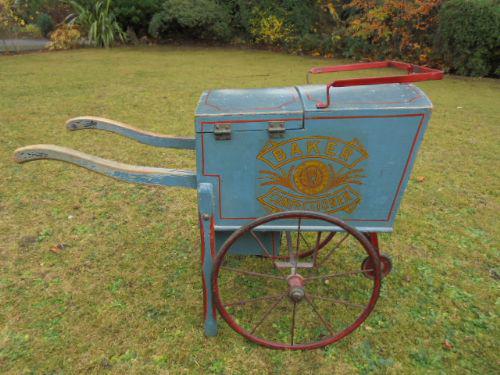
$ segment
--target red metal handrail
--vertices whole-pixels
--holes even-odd
[[[340,87],[366,85],[386,84],[393,83],[407,83],[431,80],[442,80],[444,75],[443,71],[413,64],[389,60],[389,61],[372,62],[333,66],[321,67],[316,67],[312,68],[308,71],[307,78],[309,84],[309,74],[317,74],[360,70],[378,68],[395,68],[408,71],[406,75],[375,77],[344,79],[334,81],[327,85],[326,89],[327,103],[317,103],[316,108],[328,108],[331,102],[329,92],[332,87]]]

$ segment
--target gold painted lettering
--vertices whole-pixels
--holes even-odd
[[[291,155],[293,156],[298,155],[302,155],[303,153],[298,144],[294,142],[292,144],[291,151]]]
[[[337,142],[333,141],[331,141],[327,143],[326,148],[326,154],[330,156],[336,156],[337,150],[336,151]]]
[[[320,154],[319,147],[318,148],[319,141],[308,141],[307,144],[307,154],[310,155],[314,152],[316,154]]]
[[[286,155],[284,151],[280,148],[278,148],[273,151],[273,154],[277,162],[281,162],[286,159]]]

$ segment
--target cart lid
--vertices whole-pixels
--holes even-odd
[[[297,87],[302,99],[305,112],[316,112],[348,110],[397,109],[431,108],[432,104],[426,95],[417,87],[411,84],[381,84],[379,85],[353,86],[345,87],[331,87],[330,92],[331,103],[329,107],[323,109],[317,108],[318,103],[326,102],[326,85],[310,85]]]
[[[196,112],[196,116],[234,116],[274,114],[280,115],[285,114],[301,114],[305,112],[372,109],[431,108],[432,104],[423,91],[411,84],[383,84],[376,85],[341,87],[334,87],[330,89],[331,102],[329,108],[319,109],[316,104],[326,102],[326,85],[307,85],[295,87],[252,89],[221,89],[208,91],[202,94]]]
[[[223,89],[213,90],[203,93],[200,99],[196,112],[196,116],[227,115],[266,114],[303,113],[303,109],[300,97],[295,87],[286,87],[284,88],[235,89]]]

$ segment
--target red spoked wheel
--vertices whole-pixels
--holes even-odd
[[[341,340],[360,326],[374,309],[381,287],[381,266],[377,252],[365,236],[339,219],[320,213],[304,211],[291,211],[263,216],[235,231],[226,241],[219,252],[215,262],[213,276],[213,289],[215,301],[221,315],[234,330],[253,342],[275,349],[304,350],[322,347]],[[259,231],[266,230],[266,226],[279,226],[285,228],[285,241],[282,241],[279,260],[268,249],[262,248],[263,257],[256,257],[230,255],[230,250],[247,232],[258,239]],[[339,231],[337,241],[330,241],[320,252],[321,238],[314,229],[320,227]],[[313,252],[305,257],[300,257],[303,235],[315,244]],[[367,256],[372,260],[373,268],[359,270],[359,263]],[[368,272],[373,273],[373,279],[361,276]],[[257,241],[261,248],[264,243]]]

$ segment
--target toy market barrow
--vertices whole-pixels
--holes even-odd
[[[310,85],[281,88],[209,91],[202,94],[195,115],[196,138],[173,137],[142,131],[124,124],[96,117],[77,117],[66,122],[69,130],[93,129],[110,131],[156,147],[196,150],[197,171],[133,166],[103,159],[65,148],[51,145],[34,145],[15,150],[15,161],[22,162],[43,159],[54,159],[68,162],[120,180],[136,183],[197,189],[200,217],[205,333],[212,337],[217,331],[215,306],[232,328],[254,342],[277,349],[312,349],[336,342],[359,327],[372,311],[378,298],[382,277],[390,272],[392,265],[389,257],[380,253],[376,233],[392,231],[396,214],[431,113],[431,103],[424,93],[409,82],[443,78],[442,72],[409,64],[390,61],[311,69],[309,74],[387,67],[403,69],[406,75],[339,80],[327,85]]]

